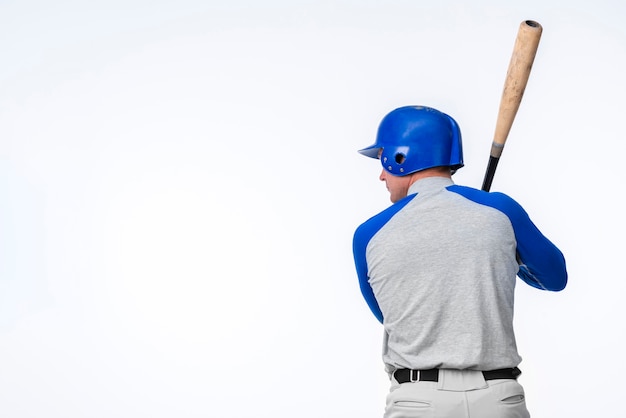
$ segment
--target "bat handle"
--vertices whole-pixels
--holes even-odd
[[[481,190],[489,192],[491,187],[491,186],[499,160],[499,157],[490,156],[482,187]]]

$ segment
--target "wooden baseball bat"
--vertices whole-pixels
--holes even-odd
[[[532,67],[542,32],[542,27],[538,22],[527,20],[521,23],[518,32],[508,69],[500,104],[494,136],[490,152],[490,156],[482,187],[482,190],[489,191],[495,174],[496,168],[523,96]]]

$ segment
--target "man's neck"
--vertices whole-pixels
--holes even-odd
[[[451,178],[451,172],[449,167],[435,167],[416,172],[410,175],[409,187],[414,183],[419,180],[430,177],[440,177]]]

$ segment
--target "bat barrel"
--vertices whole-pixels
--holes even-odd
[[[515,118],[524,93],[538,47],[543,28],[538,22],[531,20],[525,20],[520,24],[512,55],[507,72],[500,104],[490,155],[490,160],[483,184],[483,190],[489,191],[497,163],[501,155],[512,125]]]

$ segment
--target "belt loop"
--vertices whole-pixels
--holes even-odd
[[[409,377],[410,382],[412,383],[418,381],[420,377],[420,371],[418,370],[410,370]]]

